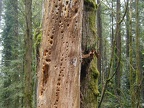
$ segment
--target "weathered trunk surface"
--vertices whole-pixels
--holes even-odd
[[[83,0],[46,0],[45,3],[44,17],[43,26],[43,34],[41,47],[40,52],[40,59],[38,75],[38,89],[37,102],[38,100],[37,108],[79,108],[80,106],[80,78],[81,56],[81,46],[82,24],[82,16]]]
[[[97,108],[98,104],[97,99],[99,93],[98,90],[98,79],[99,73],[97,69],[97,59],[94,54],[94,57],[91,56],[87,58],[83,58],[82,62],[81,71],[81,108]],[[82,50],[84,54],[86,54],[93,50],[96,50],[97,39],[96,36],[96,5],[95,0],[85,0],[84,3],[83,23],[83,27],[82,44]]]

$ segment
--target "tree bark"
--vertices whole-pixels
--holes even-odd
[[[97,69],[97,58],[95,57],[88,57],[90,58],[85,58],[82,60],[81,73],[81,108],[97,108],[98,104],[97,98],[99,93],[98,88],[98,81],[99,71]],[[83,23],[83,30],[82,41],[82,50],[83,54],[87,54],[88,53],[92,50],[96,50],[97,48],[96,44],[97,46],[96,23],[96,10],[97,6],[96,5],[95,0],[85,0],[84,3]]]
[[[41,46],[40,51],[40,59],[38,73],[38,87],[37,104],[37,108],[79,108],[80,106],[80,76],[81,58],[82,60],[81,53],[81,46],[82,24],[82,18],[83,0],[56,0],[58,1],[48,0],[50,1],[45,1],[43,25],[43,34]]]

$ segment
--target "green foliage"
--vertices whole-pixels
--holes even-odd
[[[20,107],[16,105],[17,101],[18,98],[22,98],[22,73],[21,75],[22,69],[22,61],[21,57],[22,57],[20,48],[22,48],[20,44],[19,43],[20,41],[18,35],[18,15],[17,0],[12,1],[8,0],[5,0],[4,3],[5,13],[3,19],[4,17],[4,26],[2,34],[2,41],[3,49],[2,54],[3,52],[2,61],[3,61],[2,64],[1,70],[3,82],[2,87],[0,94],[1,94],[0,99],[2,104],[2,108],[11,108]]]
[[[13,0],[14,1],[8,0],[3,1],[4,5],[3,4],[4,12],[3,20],[3,24],[4,24],[2,29],[1,38],[3,48],[2,53],[1,73],[0,80],[0,90],[1,88],[0,97],[0,107],[3,108],[19,108],[23,107],[24,89],[23,91],[24,85],[24,83],[23,78],[24,80],[23,64],[24,60],[23,59],[24,55],[24,51],[23,49],[26,43],[24,44],[25,24],[24,7],[23,1],[19,0],[21,1]],[[33,0],[33,22],[33,29],[34,29],[38,28],[42,21],[41,22],[42,14],[41,16],[42,5],[42,1]],[[39,44],[40,38],[40,34],[39,34],[36,40],[35,46],[38,46]],[[34,92],[35,94],[37,93],[35,92]],[[33,105],[34,107],[36,106],[34,105]]]

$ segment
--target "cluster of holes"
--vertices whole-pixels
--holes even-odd
[[[64,76],[64,72],[65,68],[63,63],[65,63],[63,62],[67,60],[64,56],[64,54],[61,55],[60,64],[60,70],[59,75],[57,81],[56,92],[55,97],[56,95],[56,99],[54,105],[56,107],[57,107],[59,99],[60,88],[62,79]],[[57,66],[55,66],[55,69],[57,69]],[[68,42],[67,41],[67,43],[68,43]]]
[[[69,8],[68,10],[69,5],[69,1],[67,0],[64,2],[63,1],[62,8],[61,16],[68,17],[69,15]]]
[[[49,33],[51,32],[49,30],[48,37],[49,37],[48,40],[50,46],[48,47],[52,47],[53,43],[54,36],[55,30],[56,29],[52,28],[51,36]]]
[[[56,92],[55,97],[56,95],[56,99],[54,105],[56,108],[58,104],[60,91],[61,81],[63,70],[61,68],[58,79],[57,80]],[[62,65],[62,64],[61,63],[61,65]],[[55,67],[56,67],[56,66],[55,65]]]
[[[64,30],[62,29],[64,29],[64,25],[60,19],[59,24],[59,26],[61,35],[61,39],[63,39]]]
[[[64,30],[63,29],[64,29],[64,23],[66,24],[67,27],[69,27],[71,25],[68,23],[69,22],[64,20],[64,23],[62,23],[61,19],[60,20],[58,16],[54,16],[58,14],[59,10],[61,8],[61,6],[59,6],[59,4],[56,4],[54,6],[55,7],[55,12],[56,14],[53,14],[53,17],[52,18],[55,19],[55,22],[57,22],[58,21],[59,22],[59,27],[61,31],[60,32],[62,35],[61,39],[63,39],[63,33],[64,33]],[[68,6],[70,4],[69,1],[67,0],[62,4],[62,12],[60,13],[65,14],[66,11],[68,11],[67,7],[68,8]],[[78,10],[78,8],[75,8],[75,13],[77,13]],[[77,4],[77,1],[75,1],[75,4]],[[50,44],[52,44],[52,41],[50,41]],[[68,19],[72,17],[69,15],[69,18]],[[68,12],[68,15],[70,12]],[[59,20],[59,21],[58,20]]]
[[[43,55],[44,58],[42,70],[42,81],[41,85],[42,83],[41,91],[41,95],[42,95],[45,89],[45,86],[48,80],[49,75],[48,74],[49,69],[49,65],[51,61],[50,57],[51,53],[51,50],[50,50],[53,44],[54,35],[55,31],[55,30],[54,26],[51,30],[49,28],[47,36],[48,36],[49,49],[47,50],[48,49],[44,50]],[[53,14],[52,19],[55,19],[54,15]],[[56,8],[58,8],[58,5],[55,5]]]
[[[63,29],[64,27],[64,23],[63,25],[62,21],[59,21],[59,25],[60,29]]]
[[[69,44],[70,43],[66,42],[66,54],[68,54]]]
[[[45,86],[48,80],[49,74],[48,75],[49,69],[49,64],[51,61],[51,59],[47,57],[49,57],[51,53],[51,50],[46,50],[48,49],[44,50],[43,54],[44,58],[44,60],[42,70],[42,82],[41,95],[42,95],[45,89]]]
[[[75,30],[77,30],[78,22],[76,19],[75,24]]]
[[[58,22],[60,15],[60,11],[61,5],[60,4],[61,0],[57,0],[59,1],[57,2],[54,1],[54,6],[52,10],[52,18],[54,22],[54,23]]]
[[[64,74],[63,74],[65,67],[63,65],[65,59],[66,62],[66,58],[64,58],[64,54],[62,54],[60,61],[60,69],[59,78],[64,77]]]
[[[56,107],[57,107],[59,99],[60,89],[60,79],[61,81],[60,77],[59,80],[57,84],[56,91],[56,99],[54,105]]]

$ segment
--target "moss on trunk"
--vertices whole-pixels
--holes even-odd
[[[97,69],[97,59],[95,55],[94,57],[90,57],[85,59],[83,59],[81,70],[81,108],[97,108],[98,104],[97,99],[99,93],[98,88],[98,81],[99,71]],[[82,49],[84,54],[87,53],[92,50],[96,50],[97,39],[96,28],[96,10],[97,6],[95,2],[95,0],[85,0],[84,2],[84,6],[83,23],[83,28],[82,45]]]

